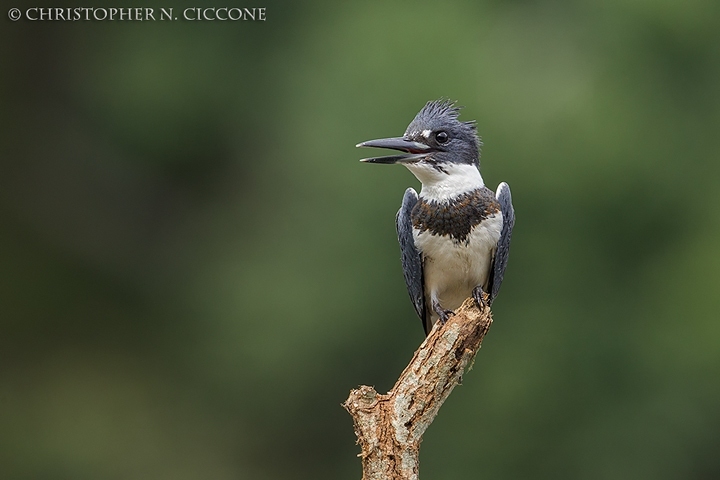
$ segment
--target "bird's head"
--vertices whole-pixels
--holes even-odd
[[[406,152],[405,154],[366,158],[360,161],[371,163],[390,164],[398,163],[406,165],[414,173],[421,170],[431,169],[442,172],[453,166],[467,165],[479,168],[480,147],[481,143],[476,130],[475,122],[463,122],[458,120],[460,108],[455,106],[455,102],[442,99],[429,102],[422,108],[409,125],[402,137],[390,138],[366,141],[358,144],[357,147],[387,148]]]

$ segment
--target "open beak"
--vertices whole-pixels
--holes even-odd
[[[364,158],[359,161],[370,163],[388,164],[403,163],[414,163],[427,156],[431,152],[431,147],[421,143],[407,140],[401,137],[389,138],[373,140],[368,141],[357,144],[356,147],[362,147],[385,148],[408,152],[404,155],[394,155],[378,157]]]

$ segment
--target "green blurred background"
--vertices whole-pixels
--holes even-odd
[[[355,5],[326,1],[244,4],[267,7],[267,22],[10,22],[6,10],[24,6],[3,0],[0,63],[0,479],[349,479],[361,477],[351,419],[340,406],[351,388],[364,383],[388,390],[424,336],[404,288],[393,220],[405,187],[420,185],[405,168],[360,165],[356,142],[400,134],[426,100],[446,96],[465,106],[461,119],[476,119],[485,144],[481,170],[490,188],[505,180],[511,185],[518,219],[505,284],[494,309],[495,323],[476,362],[426,434],[420,455],[423,479],[720,479],[720,4],[715,0],[657,0],[370,2]],[[165,0],[151,7],[233,6]],[[108,2],[65,6],[128,7]]]

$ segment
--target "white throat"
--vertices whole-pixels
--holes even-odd
[[[479,170],[475,165],[461,164],[448,164],[442,166],[444,171],[440,171],[426,163],[419,162],[405,165],[416,177],[422,184],[422,188],[419,195],[425,199],[440,202],[445,202],[461,194],[478,189],[484,186],[484,182]]]

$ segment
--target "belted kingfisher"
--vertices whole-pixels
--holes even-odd
[[[402,151],[406,154],[367,158],[363,162],[385,164],[401,164],[408,168],[422,184],[420,195],[412,187],[406,190],[396,218],[396,225],[405,281],[411,299],[427,335],[439,319],[443,325],[465,299],[472,295],[479,308],[483,308],[497,297],[508,259],[511,236],[515,218],[508,183],[500,183],[495,194],[485,186],[479,167],[481,141],[477,134],[475,122],[458,121],[459,109],[454,102],[442,99],[428,102],[409,125],[402,137],[373,140],[360,143],[357,147],[387,148]],[[488,294],[487,303],[482,292]]]

